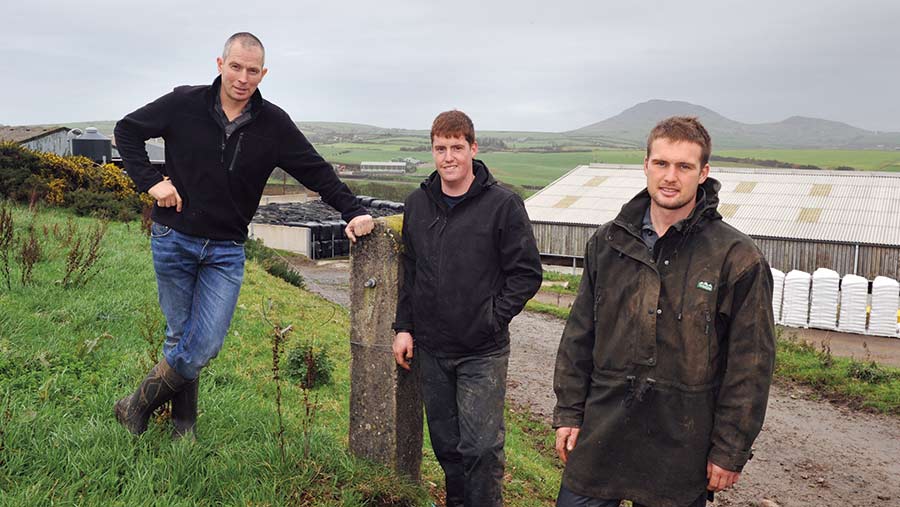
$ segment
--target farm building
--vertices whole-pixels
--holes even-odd
[[[0,142],[12,142],[30,150],[65,155],[72,154],[68,136],[69,129],[65,127],[6,126],[0,126]]]
[[[145,141],[145,149],[152,164],[161,165],[165,163],[165,146],[159,141]],[[112,159],[122,160],[116,145],[115,137],[111,137],[112,147]]]
[[[786,272],[795,269],[812,272],[821,266],[842,274],[857,274],[870,280],[880,275],[900,279],[900,174],[875,172],[769,169],[713,168],[709,175],[721,182],[719,211],[725,221],[753,238],[773,267]],[[585,244],[598,225],[614,219],[623,205],[647,185],[641,165],[592,164],[577,167],[528,199],[526,205],[542,256],[571,260],[583,258]]]
[[[273,202],[259,207],[249,227],[250,238],[262,240],[269,247],[300,253],[311,259],[322,259],[349,255],[350,243],[343,233],[346,225],[338,211],[318,199],[312,200],[305,200],[301,202]],[[372,217],[382,217],[402,213],[404,204],[358,195],[361,204]]]
[[[360,173],[367,175],[401,175],[406,173],[408,164],[405,162],[379,162],[363,161],[360,165]]]

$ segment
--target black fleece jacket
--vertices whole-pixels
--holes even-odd
[[[509,343],[508,323],[538,290],[542,279],[540,257],[523,201],[518,195],[498,185],[482,161],[474,160],[475,180],[461,202],[450,209],[442,197],[440,179],[435,172],[406,199],[403,228],[402,282],[400,288],[394,329],[411,331],[415,344],[440,357],[456,357],[491,353],[505,348]]]
[[[147,191],[164,178],[150,163],[143,145],[148,138],[162,137],[165,141],[166,170],[183,201],[183,211],[177,212],[175,207],[153,207],[152,220],[187,234],[218,240],[245,240],[247,227],[256,211],[267,180],[275,167],[282,168],[307,187],[319,193],[324,201],[341,212],[345,221],[366,213],[347,186],[340,181],[330,164],[323,159],[282,109],[263,99],[258,89],[252,97],[251,121],[240,127],[227,140],[223,128],[216,119],[215,100],[222,79],[218,76],[211,86],[182,86],[126,116],[115,127],[116,143],[128,173],[140,191]]]

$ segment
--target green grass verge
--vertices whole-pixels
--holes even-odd
[[[95,221],[52,210],[33,215],[20,208],[13,209],[18,233],[33,222],[43,243],[45,258],[34,267],[35,286],[23,287],[14,279],[13,290],[0,290],[0,505],[42,505],[429,505],[429,489],[402,480],[385,468],[350,455],[347,446],[349,410],[349,316],[344,309],[267,274],[256,262],[248,263],[238,307],[222,352],[204,372],[200,385],[199,441],[171,442],[167,421],[154,421],[144,435],[134,438],[116,423],[111,411],[114,400],[132,391],[148,369],[159,346],[146,342],[144,336],[159,337],[164,323],[158,309],[149,242],[136,223],[111,223],[104,241],[99,274],[81,289],[66,289],[56,281],[63,277],[68,249],[52,231],[63,230],[71,218],[83,234]],[[317,389],[318,410],[315,421],[305,432],[303,391],[295,384],[282,384],[286,459],[282,461],[277,435],[276,391],[272,376],[272,328],[262,318],[262,306],[272,300],[271,320],[294,328],[288,339],[287,350],[306,342],[327,350],[336,365],[333,385]],[[544,453],[530,450],[533,442],[513,417],[509,418],[507,504],[526,506],[548,505],[559,482],[558,464]],[[442,484],[442,475],[429,450],[425,450],[424,483]]]
[[[825,397],[842,400],[853,406],[891,414],[900,415],[900,369],[878,365],[873,361],[833,356],[828,348],[818,348],[806,342],[798,342],[788,329],[778,327],[779,336],[776,365],[776,377],[801,383],[814,388],[816,392]]]
[[[531,311],[551,315],[564,320],[568,319],[570,311],[570,309],[566,307],[562,307],[551,304],[543,303],[533,299],[527,302],[525,309]]]
[[[581,277],[580,275],[576,275],[556,272],[552,271],[543,271],[543,280],[548,281],[557,281],[568,282],[568,286],[562,286],[550,285],[542,287],[541,290],[547,292],[555,292],[563,294],[569,294],[573,295],[577,294],[580,285]]]

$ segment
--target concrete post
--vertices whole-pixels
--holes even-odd
[[[376,220],[375,231],[359,239],[351,249],[351,387],[349,445],[355,455],[385,464],[415,481],[419,481],[423,439],[423,414],[421,394],[413,373],[397,367],[392,354],[393,331],[391,325],[395,316],[398,286],[401,274],[399,270],[401,215]]]

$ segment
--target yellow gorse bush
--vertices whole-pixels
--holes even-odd
[[[1,143],[0,148],[0,159],[13,168],[20,168],[30,174],[26,182],[22,183],[16,191],[19,197],[35,193],[49,204],[57,206],[71,206],[73,196],[87,191],[96,196],[109,195],[133,210],[140,210],[141,205],[152,205],[153,201],[147,194],[139,193],[133,182],[122,169],[111,163],[98,164],[84,156],[61,156],[57,154],[33,151],[11,143]],[[78,195],[78,199],[84,209],[84,195]]]

